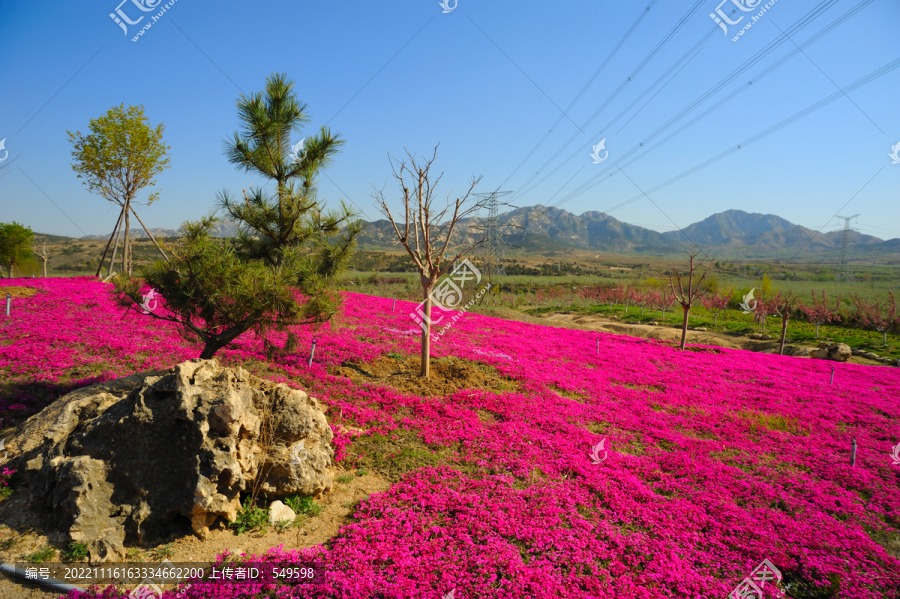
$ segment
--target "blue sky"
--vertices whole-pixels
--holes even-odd
[[[629,83],[628,77],[694,4],[688,1],[627,2],[574,0],[555,3],[459,0],[454,11],[444,14],[437,0],[370,2],[256,2],[179,0],[135,43],[130,39],[150,18],[129,27],[128,37],[110,17],[118,0],[85,3],[8,1],[0,5],[0,139],[6,138],[7,172],[0,180],[0,221],[18,220],[41,232],[68,235],[109,233],[118,214],[108,202],[88,192],[72,170],[67,130],[86,131],[88,122],[118,103],[142,104],[152,123],[164,122],[173,166],[158,177],[159,201],[140,212],[148,226],[172,228],[207,213],[221,189],[237,192],[257,182],[225,161],[222,143],[238,126],[235,103],[239,93],[260,92],[269,73],[287,72],[310,109],[310,132],[326,122],[348,142],[320,184],[320,194],[331,202],[350,199],[368,219],[376,219],[371,186],[394,188],[387,155],[428,152],[438,143],[443,195],[459,192],[472,175],[484,175],[479,191],[517,190],[512,203],[519,206],[553,202],[574,213],[605,211],[694,167],[900,58],[897,42],[900,2],[872,0],[861,11],[751,85],[746,83],[860,2],[856,0],[778,0],[735,43],[730,39],[766,3],[762,2],[725,35],[709,16],[719,2],[705,2]],[[835,230],[834,214],[859,214],[859,230],[885,239],[900,237],[900,164],[891,164],[891,147],[900,142],[900,67],[795,122],[670,185],[610,212],[617,219],[662,231],[683,227],[728,208],[775,214],[813,229]],[[638,161],[616,161],[817,6],[829,9],[646,147],[654,150]],[[571,103],[643,11],[646,15],[576,103]],[[746,88],[663,145],[657,142],[742,86]],[[570,193],[608,167],[614,175],[580,194]],[[603,164],[594,164],[588,152],[603,138],[609,154]],[[133,20],[144,14],[129,0],[121,8]],[[674,64],[705,37],[688,63]],[[524,184],[545,164],[533,187]]]

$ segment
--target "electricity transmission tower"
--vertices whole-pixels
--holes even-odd
[[[852,275],[848,261],[848,255],[851,243],[850,238],[850,232],[854,230],[854,229],[850,227],[850,220],[859,216],[859,214],[848,217],[839,216],[836,218],[844,219],[845,221],[842,238],[841,255],[841,280],[845,282],[849,281],[852,285]]]
[[[494,275],[504,275],[505,271],[502,263],[503,253],[503,245],[500,230],[498,206],[499,206],[498,198],[513,193],[509,191],[496,191],[488,193],[478,193],[473,195],[486,199],[485,204],[488,209],[489,213],[485,229],[484,262],[484,274],[490,278]]]

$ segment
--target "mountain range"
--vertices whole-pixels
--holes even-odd
[[[663,233],[621,221],[601,212],[590,211],[577,215],[558,208],[537,205],[519,208],[499,215],[499,222],[508,253],[514,253],[518,247],[528,253],[579,249],[609,252],[663,255],[681,253],[694,244],[714,251],[721,257],[744,258],[771,257],[790,257],[800,252],[806,255],[840,252],[843,240],[843,230],[821,233],[793,223],[775,215],[751,213],[740,210],[730,210],[716,214],[682,229]],[[885,257],[900,253],[900,237],[886,241],[851,230],[848,235],[852,254]],[[368,223],[359,239],[360,246],[366,249],[394,249],[398,247],[392,225],[386,219]],[[461,220],[454,236],[454,245],[474,242],[479,238],[487,223],[483,216]],[[215,236],[227,237],[236,234],[237,226],[230,222],[218,222],[214,231]],[[167,237],[179,236],[178,231],[171,229],[150,229],[154,236]],[[131,233],[138,237],[147,236],[143,230],[136,229]],[[108,238],[109,234],[87,236],[91,239]]]

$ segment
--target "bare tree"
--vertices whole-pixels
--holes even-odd
[[[783,356],[783,352],[786,339],[786,331],[790,317],[798,310],[799,297],[795,296],[793,292],[789,292],[782,294],[779,290],[771,301],[772,308],[772,312],[781,318],[782,322],[782,327],[779,345],[779,354]]]
[[[36,241],[40,243],[40,247],[36,245],[32,247],[32,252],[42,260],[42,265],[43,277],[47,278],[47,262],[53,253],[52,249],[47,250],[46,244],[47,238],[43,236],[36,240]]]
[[[392,172],[402,191],[401,203],[403,212],[401,221],[394,217],[389,208],[383,190],[375,190],[373,196],[379,211],[389,219],[400,244],[411,257],[420,275],[424,304],[421,343],[421,363],[420,376],[427,378],[430,372],[430,339],[432,300],[432,292],[439,278],[443,275],[460,259],[485,241],[484,236],[469,244],[453,246],[449,255],[450,242],[459,221],[484,207],[484,200],[470,200],[472,191],[481,179],[473,177],[465,194],[451,202],[448,196],[446,205],[442,208],[435,208],[434,203],[435,190],[444,173],[433,177],[431,170],[437,155],[437,145],[431,158],[418,163],[415,156],[406,151],[408,160],[391,159]]]
[[[699,251],[696,247],[690,250],[689,257],[689,270],[687,274],[687,287],[685,288],[682,274],[671,270],[669,274],[669,287],[675,300],[682,306],[684,316],[683,321],[680,348],[684,350],[690,310],[694,303],[705,295],[708,290],[701,287],[703,281],[713,267],[705,264],[708,252],[698,259]],[[704,266],[706,269],[695,282],[695,271],[702,270]]]

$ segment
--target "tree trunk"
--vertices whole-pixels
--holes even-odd
[[[786,335],[786,330],[788,323],[788,318],[782,318],[782,329],[780,341],[780,346],[779,355],[783,355],[784,348]]]
[[[47,278],[47,266],[48,258],[42,256],[43,266],[43,278]]]
[[[221,347],[217,344],[211,342],[207,342],[204,347],[199,357],[201,359],[211,359],[214,355]]]
[[[121,211],[116,224],[105,249],[100,261],[97,272],[95,276],[99,277],[102,270],[102,266],[114,237],[118,243],[118,233],[122,218],[124,210]],[[112,262],[116,258],[113,254]],[[108,275],[111,270],[112,266],[111,265]]]
[[[116,234],[116,238],[114,248],[109,267],[107,273],[107,278],[112,274],[116,258],[118,248],[120,239],[120,231],[117,230]]]
[[[131,262],[129,236],[130,218],[130,198],[126,198],[124,210],[125,210],[123,250],[123,273],[131,276]]]
[[[883,337],[883,345],[885,346],[887,345],[886,334],[886,329],[882,331],[881,330]]]
[[[717,312],[715,313],[714,314],[714,327],[716,326],[717,320],[717,316],[718,312]]]
[[[216,352],[225,347],[229,344],[247,329],[243,324],[240,324],[224,332],[205,340],[205,343],[199,359],[212,359]]]
[[[682,330],[681,340],[680,347],[682,350],[685,348],[686,334],[689,318],[690,305],[683,308],[684,312],[684,316]]]
[[[819,323],[817,322],[815,322],[815,339],[818,339],[819,333]]]
[[[424,306],[424,318],[422,326],[421,349],[421,360],[420,377],[430,378],[430,340],[431,320],[432,302],[431,295],[433,288],[433,284],[423,284],[423,294],[425,299]]]

